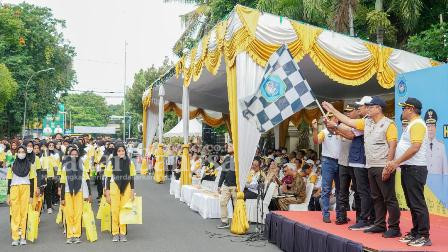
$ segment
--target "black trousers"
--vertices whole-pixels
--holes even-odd
[[[369,181],[376,215],[374,225],[381,228],[386,228],[386,215],[388,212],[388,229],[399,230],[400,216],[400,210],[395,191],[395,172],[392,173],[387,181],[382,181],[382,175],[383,167],[372,167],[368,169]]]
[[[309,205],[308,206],[308,210],[311,211],[321,211],[320,198],[320,196],[316,197],[312,196],[310,199]]]
[[[167,165],[167,171],[165,172],[167,177],[170,178],[171,178],[171,176],[173,169],[173,165]]]
[[[429,237],[430,223],[428,208],[427,207],[424,196],[424,186],[426,182],[428,171],[426,166],[417,166],[401,165],[401,179],[402,187],[404,192],[406,203],[410,210],[412,218],[413,227],[411,230],[411,235],[419,237]]]
[[[54,190],[55,184],[53,178],[47,178],[46,180],[46,184],[44,198],[45,202],[47,206],[47,209],[51,208],[53,204]]]
[[[373,205],[373,201],[370,188],[369,182],[368,169],[364,168],[353,167],[354,175],[355,175],[357,192],[359,196],[360,200],[359,209],[360,212],[359,217],[359,221],[363,221],[365,223],[373,223],[375,219],[375,213]]]
[[[53,179],[53,202],[52,200],[53,205],[57,204],[59,202],[60,198],[60,196],[58,194],[59,184],[60,178],[57,176],[56,175]]]
[[[245,201],[247,199],[257,199],[258,195],[258,194],[251,191],[246,188],[245,188],[243,192],[244,192],[244,197]]]
[[[347,211],[351,211],[350,201],[349,203],[350,195],[350,187],[355,191],[354,196],[356,215],[358,221],[360,214],[360,209],[361,201],[356,188],[356,178],[354,172],[354,168],[345,166],[339,165],[339,179],[340,183],[339,200],[341,215],[345,219],[347,215]]]
[[[103,185],[102,181],[103,173],[105,172],[101,171],[97,173],[95,180],[96,186],[97,188],[98,198],[101,198],[103,194]]]

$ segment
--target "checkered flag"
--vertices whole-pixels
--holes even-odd
[[[258,90],[255,94],[239,100],[240,106],[243,115],[246,119],[255,123],[260,132],[264,132],[269,130],[289,117],[315,101],[315,99],[307,82],[300,73],[300,69],[289,52],[287,45],[282,45],[276,52],[272,54],[268,62],[262,81]]]

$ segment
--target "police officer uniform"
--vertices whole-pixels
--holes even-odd
[[[433,139],[429,139],[427,148],[427,152],[428,172],[431,174],[443,174],[448,175],[448,164],[446,151],[444,142],[439,140],[434,137]],[[438,119],[437,114],[433,109],[428,109],[424,117],[426,125],[436,125]]]

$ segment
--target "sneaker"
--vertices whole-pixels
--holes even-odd
[[[14,246],[18,246],[19,244],[19,240],[15,240],[13,241],[12,241],[11,245]]]
[[[127,242],[128,240],[127,241],[127,236],[125,235],[120,235],[120,241],[123,242]]]
[[[48,214],[52,214],[53,213],[52,208],[48,208],[47,212]]]
[[[382,236],[385,238],[392,238],[401,237],[402,235],[400,231],[401,230],[390,229],[385,232],[384,232]]]
[[[231,226],[227,223],[222,222],[221,224],[216,227],[219,229],[226,229],[230,227]]]
[[[416,237],[410,233],[407,233],[407,234],[398,240],[403,243],[408,243],[414,240],[415,240]]]
[[[73,239],[72,238],[69,238],[66,240],[66,244],[72,244],[73,243]]]
[[[348,219],[346,218],[340,217],[339,219],[338,217],[335,223],[337,225],[341,225],[346,224],[348,223]]]
[[[372,226],[367,223],[363,221],[359,221],[359,222],[350,226],[349,227],[350,230],[365,230],[371,227]]]
[[[323,218],[323,222],[326,223],[331,223],[330,217],[328,216],[324,216]]]
[[[80,238],[81,237],[77,237],[73,239],[73,243],[76,244],[78,244],[82,242]]]
[[[118,235],[114,235],[112,241],[114,242],[118,242],[119,240],[119,236]]]
[[[22,238],[21,240],[20,238],[20,245],[27,245],[27,243],[26,239]]]
[[[363,232],[366,233],[384,233],[386,231],[385,228],[377,227],[378,226],[373,226],[369,228],[364,230]]]
[[[425,237],[421,237],[409,242],[407,245],[415,247],[430,246],[432,245],[432,243],[430,239]]]

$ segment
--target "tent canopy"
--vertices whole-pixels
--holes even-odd
[[[266,13],[262,13],[256,10],[237,5],[227,19],[221,22],[192,49],[189,54],[181,58],[174,68],[153,84],[143,95],[144,104],[149,104],[150,94],[158,94],[157,86],[163,84],[166,92],[165,99],[172,102],[182,103],[182,86],[189,86],[190,105],[224,113],[228,113],[227,81],[226,68],[235,64],[236,55],[241,52],[247,52],[255,63],[263,67],[273,52],[283,44],[288,44],[290,51],[301,69],[303,75],[318,98],[330,100],[353,99],[367,94],[372,95],[391,94],[396,74],[430,67],[439,63],[426,58],[408,52],[379,45],[359,39]]]
[[[202,123],[200,122],[196,119],[193,119],[189,121],[189,136],[202,136]],[[180,120],[176,126],[174,127],[168,132],[164,134],[164,137],[183,137],[183,120]]]

